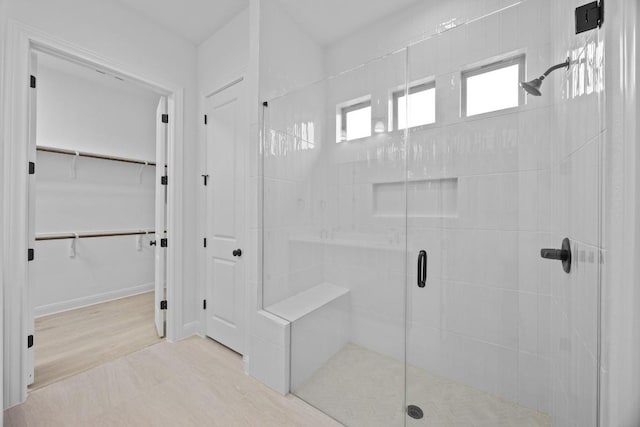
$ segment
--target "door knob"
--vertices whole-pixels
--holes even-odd
[[[240,249],[235,249],[237,250],[233,250],[232,255],[236,257],[240,257],[242,254],[242,250]]]
[[[562,261],[563,269],[566,273],[570,273],[571,269],[571,265],[572,257],[571,251],[570,242],[568,238],[563,238],[561,249],[557,249],[545,248],[541,249],[541,257],[547,259],[558,260]]]

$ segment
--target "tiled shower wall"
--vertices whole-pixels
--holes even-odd
[[[580,426],[595,424],[595,397],[599,221],[600,100],[602,96],[602,52],[596,31],[579,37],[572,33],[574,1],[529,0],[522,2],[482,3],[488,8],[514,6],[411,45],[408,49],[270,102],[265,159],[265,246],[264,307],[325,281],[350,289],[351,342],[400,359],[404,356],[404,304],[406,291],[408,325],[407,362],[550,414],[558,425],[569,425],[569,414],[581,414]],[[368,94],[381,101],[405,82],[405,70],[409,80],[435,77],[437,96],[436,124],[409,131],[407,140],[402,132],[388,132],[362,140],[335,144],[336,104]],[[582,60],[567,73],[560,70],[545,81],[542,98],[529,98],[525,106],[471,118],[460,118],[460,71],[470,66],[521,53],[525,53],[528,79],[570,56]],[[348,68],[353,58],[400,39],[426,32],[420,24],[433,19],[426,9],[395,32],[382,32],[407,18],[406,10],[325,50],[329,70]],[[572,239],[575,259],[572,274],[564,274],[559,263],[540,259],[540,247],[558,247],[563,237]],[[419,249],[426,249],[430,255],[428,286],[420,290],[415,285],[415,258]],[[402,209],[394,213],[392,200],[404,203],[404,192],[404,145],[407,145],[409,188],[407,230]],[[438,18],[473,17],[461,2],[448,2],[452,9],[436,8]],[[386,124],[387,104],[373,102],[373,119],[382,118]],[[433,189],[439,204],[430,205],[424,201],[426,187]],[[383,210],[377,202],[389,201]],[[408,250],[405,267],[405,238]]]

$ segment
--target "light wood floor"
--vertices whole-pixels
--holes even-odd
[[[293,426],[323,427],[341,425],[292,395],[282,396],[243,373],[241,356],[207,338],[193,337],[174,344],[163,342],[30,393],[26,403],[5,411],[5,426],[211,426],[231,427],[238,426],[280,427]]]
[[[156,332],[154,321],[154,293],[150,292],[138,295],[39,318],[35,321],[35,381],[29,390],[35,390],[157,343],[161,341]]]

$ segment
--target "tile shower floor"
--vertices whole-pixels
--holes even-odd
[[[398,361],[354,344],[348,344],[293,393],[349,427],[403,426],[403,364]],[[551,421],[547,415],[476,389],[414,367],[409,367],[407,374],[411,379],[408,391],[409,403],[421,406],[425,418],[418,420],[408,418],[407,426],[427,426],[444,427],[453,426],[530,427],[551,426]]]

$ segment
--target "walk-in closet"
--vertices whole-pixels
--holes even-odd
[[[166,102],[159,94],[114,74],[86,67],[46,53],[37,53],[31,85],[33,90],[31,111],[35,115],[35,161],[30,164],[31,179],[29,209],[33,231],[29,270],[30,303],[34,322],[33,338],[28,339],[32,348],[34,371],[31,388],[40,388],[79,372],[158,342],[165,333],[154,324],[156,298],[163,300],[162,290],[156,295],[156,275],[162,281],[164,265],[160,250],[164,250],[163,226],[165,193],[162,180],[165,164],[159,164],[157,147],[164,147],[166,116],[162,110]]]

